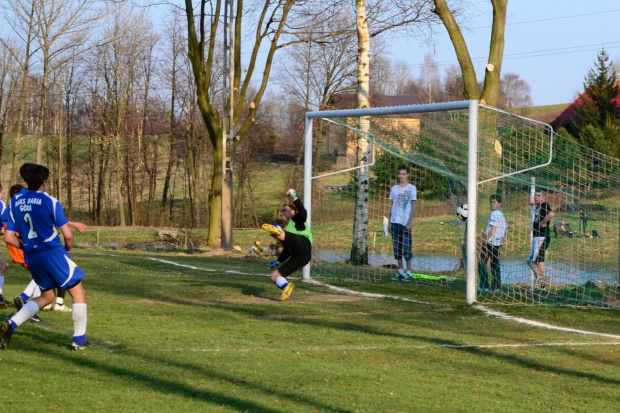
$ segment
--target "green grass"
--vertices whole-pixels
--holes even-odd
[[[465,292],[441,289],[333,282],[350,289],[391,295],[430,303],[424,304],[387,299],[381,300],[334,292],[325,287],[299,281],[290,301],[278,302],[279,292],[266,278],[265,260],[231,256],[214,257],[75,249],[74,258],[85,271],[89,313],[87,339],[94,345],[81,352],[69,352],[66,347],[71,342],[72,322],[69,314],[40,312],[41,325],[24,324],[14,333],[9,351],[0,352],[4,391],[0,393],[0,410],[27,411],[58,409],[62,411],[153,411],[328,412],[495,411],[508,412],[547,411],[617,411],[620,407],[620,339],[543,329],[484,315],[480,310],[465,305]],[[521,317],[562,326],[620,335],[620,312],[501,306],[499,310]],[[7,272],[4,291],[7,298],[18,294],[28,281],[27,271],[12,265]],[[186,267],[155,261],[150,257],[171,261]],[[7,319],[13,312],[0,309]]]

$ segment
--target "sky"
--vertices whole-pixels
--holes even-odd
[[[620,0],[509,0],[508,5],[504,55],[502,73],[516,73],[531,86],[531,95],[534,106],[568,103],[572,102],[583,89],[584,78],[595,63],[598,53],[604,47],[613,61],[620,59],[620,32],[617,27],[620,16]],[[418,77],[426,55],[430,53],[438,64],[441,72],[451,65],[458,64],[454,50],[446,31],[441,26],[432,48],[416,39],[409,38],[402,34],[394,34],[385,38],[390,46],[392,59],[406,62],[414,77]],[[479,79],[483,78],[488,56],[492,18],[492,9],[489,0],[470,0],[476,11],[467,25],[471,30],[463,32]]]
[[[620,0],[509,0],[508,5],[504,55],[502,73],[516,73],[531,86],[531,95],[534,106],[568,103],[572,102],[583,89],[584,78],[595,63],[597,55],[604,46],[613,61],[620,59],[620,33],[617,28],[620,15]],[[438,25],[433,47],[419,39],[400,33],[387,33],[383,35],[391,50],[391,59],[405,62],[414,77],[418,77],[426,54],[432,54],[442,73],[450,66],[458,64],[452,44],[443,26]],[[491,0],[465,0],[471,7],[471,15],[463,31],[479,80],[483,79],[488,56],[492,18]],[[147,9],[156,23],[171,10],[160,2],[154,2],[158,5]],[[0,34],[6,31],[0,23]],[[136,4],[144,4],[142,0],[137,0]],[[179,4],[181,0],[174,0],[173,3]]]

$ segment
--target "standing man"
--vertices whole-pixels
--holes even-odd
[[[535,205],[535,210],[532,230],[533,232],[532,244],[529,256],[527,262],[534,274],[537,280],[540,276],[540,288],[544,290],[546,286],[545,252],[550,244],[550,223],[555,214],[547,201],[547,193],[541,190],[536,190],[534,198],[530,198],[529,203]],[[533,285],[530,290],[534,289]]]
[[[417,192],[416,187],[408,182],[409,173],[410,173],[409,167],[405,165],[401,165],[398,170],[398,174],[399,184],[392,187],[389,198],[390,202],[390,211],[389,218],[390,224],[390,232],[392,235],[394,255],[398,265],[399,270],[397,275],[391,279],[394,280],[411,281],[412,261],[413,256],[412,247],[411,228],[416,209]],[[406,276],[404,273],[403,258],[407,264],[407,271]]]
[[[294,288],[294,283],[288,281],[286,278],[296,270],[303,267],[309,263],[311,259],[312,247],[312,236],[307,223],[307,212],[301,201],[297,197],[295,189],[291,189],[286,193],[293,199],[293,204],[283,205],[280,211],[281,218],[283,219],[285,226],[285,231],[279,227],[269,224],[262,225],[262,229],[269,232],[271,236],[282,242],[283,246],[282,252],[276,260],[269,263],[267,268],[272,269],[283,263],[278,269],[274,270],[270,276],[271,281],[282,290],[281,299],[283,301],[289,298]]]
[[[502,212],[501,213],[502,199],[499,194],[492,194],[490,198],[491,213],[488,220],[483,241],[482,249],[478,265],[480,284],[480,289],[487,292],[489,288],[489,283],[487,267],[487,263],[490,258],[492,279],[490,286],[492,292],[497,293],[501,291],[500,249],[503,243],[506,234],[507,224]]]
[[[39,309],[53,301],[55,297],[54,288],[66,289],[73,298],[73,312],[74,332],[71,350],[83,350],[87,344],[86,339],[87,313],[86,294],[82,284],[84,273],[72,260],[70,256],[73,240],[73,236],[68,224],[68,220],[58,200],[46,194],[49,172],[47,167],[35,164],[24,164],[20,169],[20,174],[29,188],[18,193],[9,201],[10,215],[4,237],[6,243],[23,249],[25,260],[37,285],[41,288],[41,295],[27,302],[11,319],[0,324],[0,349],[8,349],[11,336],[16,328],[35,314]],[[65,246],[61,243],[56,228],[57,226],[64,236]],[[17,237],[16,232],[21,233],[22,241]]]

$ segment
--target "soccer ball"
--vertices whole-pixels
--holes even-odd
[[[458,219],[462,221],[466,221],[467,220],[468,212],[468,206],[467,204],[463,204],[456,208],[456,215]]]

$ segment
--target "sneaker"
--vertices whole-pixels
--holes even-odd
[[[53,305],[51,304],[49,304],[45,306],[41,309],[44,311],[52,311]]]
[[[275,237],[279,236],[283,232],[281,228],[279,226],[275,225],[267,224],[262,224],[262,229],[270,233],[270,235],[274,236]]]
[[[63,304],[56,304],[52,306],[52,311],[67,312],[72,312],[72,308],[68,307]]]
[[[395,281],[399,281],[404,279],[404,276],[400,274],[395,275],[397,276],[391,278],[391,280]]]
[[[7,308],[11,306],[11,302],[8,301],[3,298],[0,298],[0,308]]]
[[[70,349],[72,351],[82,350],[86,349],[84,348],[91,345],[90,344],[87,340],[84,344],[80,345],[74,342],[71,344]]]
[[[30,321],[34,323],[38,323],[42,321],[37,315],[34,315],[30,317],[29,320]]]
[[[410,282],[412,281],[412,277],[409,275],[405,275],[403,279],[404,282]]]
[[[9,348],[9,345],[10,339],[13,333],[13,331],[8,321],[5,321],[0,324],[0,349],[1,349],[5,350]]]
[[[287,300],[290,297],[295,286],[294,283],[289,283],[284,289],[282,292],[281,297],[281,301]]]
[[[13,301],[13,303],[18,312],[19,311],[22,310],[21,309],[25,304],[21,296],[16,296]]]

